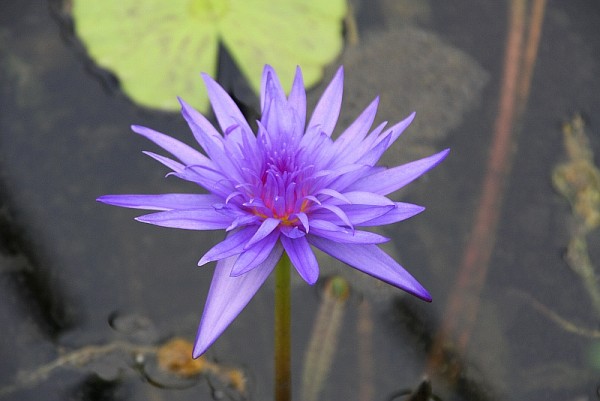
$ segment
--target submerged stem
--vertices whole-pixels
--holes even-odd
[[[291,401],[291,367],[290,363],[291,345],[291,305],[290,274],[291,264],[289,258],[285,252],[276,267],[275,280],[275,340],[274,344],[275,360],[275,401]]]

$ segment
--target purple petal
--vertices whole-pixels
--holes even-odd
[[[321,194],[338,200],[348,204],[353,202],[337,191],[334,190],[329,188],[325,188],[316,192],[315,195],[319,195]]]
[[[154,210],[166,210],[189,209],[211,207],[214,203],[222,202],[222,198],[214,195],[206,194],[170,194],[148,195],[139,195],[105,195],[98,198],[97,201],[108,204],[123,207],[139,209]]]
[[[322,220],[311,220],[311,234],[334,241],[343,243],[362,244],[375,244],[388,242],[389,238],[384,237],[378,234],[366,231],[350,230],[338,226],[328,221]]]
[[[299,212],[291,216],[297,218],[301,223],[306,233],[307,232],[309,231],[309,221],[308,217],[305,213],[301,212]]]
[[[176,172],[182,171],[185,169],[185,165],[176,161],[161,155],[148,151],[144,151],[141,153],[143,153],[159,162],[165,166]]]
[[[376,194],[371,192],[359,191],[350,191],[343,194],[352,204],[358,204],[376,206],[392,206],[395,204],[391,200],[384,196]]]
[[[340,205],[340,208],[345,212],[352,224],[357,225],[364,225],[363,223],[379,217],[386,214],[394,208],[394,205],[386,206],[378,206],[366,205],[352,204],[350,205]]]
[[[228,177],[233,178],[238,181],[242,181],[237,162],[242,157],[230,157],[221,137],[207,120],[199,113],[187,105],[184,101],[180,99],[182,107],[182,114],[186,120],[196,139],[210,157],[211,165],[213,169],[217,170]],[[244,136],[244,133],[239,134]]]
[[[317,260],[305,236],[293,239],[289,238],[285,236],[280,237],[283,246],[292,263],[300,275],[308,284],[312,285],[317,281],[319,273],[319,268]]]
[[[350,244],[378,244],[387,242],[391,239],[372,232],[356,230],[352,231],[351,230],[337,231],[330,231],[318,229],[313,227],[310,234],[336,242]]]
[[[320,185],[331,188],[334,187],[338,188],[340,186],[332,184],[341,178],[344,178],[350,176],[356,181],[357,177],[362,177],[373,169],[368,166],[363,166],[355,164],[346,164],[348,165],[338,166],[331,170],[320,170],[315,173],[315,177],[320,179]]]
[[[207,74],[201,73],[205,83],[212,108],[221,128],[223,133],[227,132],[231,126],[240,125],[242,129],[251,132],[251,130],[239,108],[223,88]]]
[[[250,226],[248,227],[244,227],[238,230],[230,232],[225,239],[212,248],[202,257],[198,263],[198,266],[201,266],[212,261],[219,260],[230,257],[231,256],[238,255],[244,251],[244,247],[250,238],[256,233],[256,226]]]
[[[235,262],[231,272],[232,277],[242,275],[253,269],[263,262],[269,255],[275,246],[280,236],[279,230],[275,230],[263,239],[241,253]]]
[[[246,306],[273,270],[282,253],[282,246],[276,245],[266,260],[254,269],[243,275],[236,277],[231,276],[233,266],[236,260],[235,256],[221,260],[217,264],[204,309],[198,331],[192,356],[196,358],[204,353]]]
[[[343,90],[343,78],[344,74],[343,67],[340,67],[331,82],[326,89],[317,104],[308,125],[308,132],[316,129],[320,132],[324,132],[326,135],[331,136],[337,122],[341,107]]]
[[[175,210],[159,212],[145,215],[136,218],[138,221],[165,227],[195,230],[214,230],[227,228],[232,223],[232,217],[219,213],[212,207],[207,207],[191,210]]]
[[[370,156],[369,152],[373,153],[372,148],[375,146],[377,139],[387,124],[385,120],[375,128],[369,135],[369,136],[360,142],[353,145],[345,149],[344,151],[337,154],[335,160],[335,166],[342,166],[348,164],[364,165],[368,163],[359,163],[358,160],[363,157],[366,162]],[[372,164],[368,164],[367,167],[375,168]],[[382,152],[386,151],[384,148]]]
[[[352,204],[348,205],[340,205],[340,209],[344,211],[353,225],[364,225],[363,223],[382,216],[392,210],[395,206],[378,206],[376,207],[368,205],[361,205]],[[311,225],[313,219],[318,219],[330,221],[336,218],[334,214],[327,210],[321,209],[311,213]]]
[[[245,250],[249,248],[266,237],[266,236],[270,234],[278,227],[281,222],[279,219],[273,218],[266,218],[262,223],[252,238],[248,242],[245,247]]]
[[[368,132],[373,123],[377,110],[379,102],[379,97],[376,97],[371,103],[360,115],[339,137],[335,142],[336,152],[344,152],[349,148],[351,152],[356,149],[351,149],[359,144]]]
[[[292,239],[302,237],[306,235],[306,232],[300,230],[298,226],[287,226],[285,225],[280,227],[280,233],[287,237]]]
[[[185,180],[194,182],[211,192],[223,197],[228,196],[234,189],[233,183],[222,174],[219,172],[204,166],[196,165],[186,166],[186,167],[183,171],[174,173],[174,175]]]
[[[211,164],[210,160],[202,154],[188,145],[171,137],[146,127],[134,125],[130,128],[135,132],[147,138],[176,157],[185,164],[189,165],[194,164],[200,164],[204,165]]]
[[[442,161],[449,154],[449,149],[425,158],[379,172],[362,178],[349,186],[346,190],[359,190],[371,192],[383,195],[387,195],[403,187],[434,167]]]
[[[408,117],[391,127],[385,132],[381,135],[379,137],[377,141],[379,143],[383,139],[389,135],[390,135],[390,139],[387,147],[389,148],[396,140],[409,125],[411,124],[415,117],[416,113],[412,112]]]
[[[346,225],[352,228],[353,226],[348,217],[340,207],[333,205],[326,204],[322,204],[318,207],[321,208],[326,209],[331,212],[335,215]]]
[[[196,140],[209,155],[209,157],[213,157],[208,153],[209,147],[207,143],[214,142],[216,145],[222,137],[221,135],[205,117],[182,99],[178,98],[179,101],[182,108],[181,111],[184,118],[192,131]]]
[[[389,147],[389,143],[391,138],[391,134],[387,134],[380,142],[376,143],[360,156],[356,161],[357,164],[361,164],[370,166],[374,166]]]
[[[261,98],[260,97],[261,105],[261,114],[264,114],[266,105],[267,107],[272,99],[272,95],[275,93],[280,96],[284,96],[284,92],[277,75],[274,69],[269,65],[265,65],[263,71],[261,82],[261,92],[260,90]],[[269,85],[273,85],[276,92],[269,92]]]
[[[265,91],[266,91],[266,100],[265,109],[262,114],[260,122],[266,130],[271,140],[280,140],[289,142],[288,138],[296,136],[295,140],[299,142],[301,133],[297,124],[293,110],[288,106],[287,101],[281,87],[278,87],[270,76],[267,79]],[[281,139],[283,134],[285,139]]]
[[[426,209],[422,206],[406,203],[397,202],[392,210],[378,217],[355,224],[362,226],[377,226],[390,224],[402,221],[414,216],[415,215],[420,213]],[[349,217],[352,222],[352,217],[350,213],[346,212]]]
[[[375,245],[344,244],[311,235],[309,235],[309,242],[322,251],[363,272],[368,274],[429,302],[431,301],[431,296],[421,284],[391,257]]]
[[[291,91],[288,98],[288,103],[291,108],[295,111],[297,118],[299,126],[300,132],[304,132],[305,125],[306,121],[306,94],[304,86],[303,79],[300,67],[297,67],[295,76]]]

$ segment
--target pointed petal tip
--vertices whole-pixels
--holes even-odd
[[[130,124],[130,129],[134,132],[138,134],[142,134],[142,132],[140,132],[144,130],[144,127],[136,124],[132,124],[131,126]]]
[[[432,298],[429,292],[423,288],[422,291],[418,292],[411,292],[411,294],[424,301],[430,303],[432,302]]]
[[[194,347],[193,353],[192,355],[193,359],[196,359],[203,355],[203,354],[205,351],[206,350],[202,351],[201,349],[197,349]]]
[[[432,302],[432,298],[428,290],[424,288],[418,280],[411,276],[411,280],[410,280],[403,285],[395,285],[396,287],[401,289],[414,296],[426,302],[430,303]]]
[[[394,285],[399,288],[416,297],[428,303],[432,302],[432,298],[429,292],[415,279],[411,275],[411,279],[404,285]]]
[[[204,339],[200,337],[200,333],[199,332],[195,342],[192,354],[193,359],[196,359],[203,355],[216,339],[216,338],[212,339],[211,341],[207,341],[207,339]]]
[[[275,71],[273,67],[269,64],[265,64],[263,70],[263,75],[264,73],[266,78],[266,74],[275,74]]]
[[[433,299],[427,290],[424,290],[424,292],[420,294],[413,294],[418,298],[423,300],[423,301],[431,303],[432,300],[433,302]]]
[[[448,155],[449,154],[451,149],[447,148],[443,150],[432,156],[430,157],[435,160],[432,164],[430,168],[430,169],[436,166],[442,162]]]
[[[335,74],[331,80],[330,83],[331,84],[335,83],[337,85],[343,86],[344,76],[344,68],[342,64],[337,70]],[[341,95],[342,89],[343,88],[338,88],[338,95]]]

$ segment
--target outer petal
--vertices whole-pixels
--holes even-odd
[[[312,225],[311,235],[317,236],[340,243],[353,244],[376,244],[388,242],[389,238],[367,231],[340,229],[342,230],[327,230],[318,228]]]
[[[296,73],[292,87],[288,99],[288,104],[296,113],[298,120],[299,127],[301,132],[305,132],[304,131],[306,120],[306,94],[304,86],[303,79],[301,71],[297,66]]]
[[[292,263],[300,275],[308,284],[312,285],[318,280],[319,268],[317,260],[305,236],[293,239],[289,238],[285,236],[281,236],[280,239],[283,246]]]
[[[343,78],[344,74],[343,67],[340,67],[331,82],[326,89],[318,102],[308,125],[308,132],[318,128],[318,132],[323,132],[329,136],[331,136],[337,122],[341,108],[343,88]]]
[[[434,167],[442,161],[449,153],[449,149],[425,158],[379,172],[362,178],[349,186],[346,190],[358,190],[372,192],[382,195],[387,195],[403,187]]]
[[[194,359],[203,354],[209,346],[213,343],[244,308],[273,270],[282,253],[282,246],[276,245],[266,260],[254,269],[243,275],[236,277],[231,277],[232,268],[236,260],[235,256],[224,259],[218,262],[215,271],[196,338],[193,354]]]
[[[264,114],[265,108],[271,101],[272,93],[267,89],[269,85],[273,85],[278,95],[284,96],[284,91],[281,85],[278,77],[274,69],[269,65],[265,65],[262,76],[261,81],[261,89],[260,93],[261,97],[260,99],[261,105],[261,114]]]
[[[431,302],[431,296],[424,287],[392,258],[375,245],[340,244],[332,241],[311,235],[308,235],[310,243],[324,252],[342,261],[355,268],[381,280],[406,291],[428,302]]]
[[[280,235],[279,230],[275,230],[263,239],[241,253],[235,262],[231,272],[232,276],[237,276],[245,274],[258,266],[268,257],[275,246]]]
[[[219,144],[219,139],[223,138],[213,125],[200,113],[183,100],[184,99],[179,98],[179,103],[180,101],[182,115],[188,124],[195,138],[205,151],[210,151],[208,144],[207,146],[207,141],[212,141],[216,144]],[[213,157],[212,156],[209,152],[209,157]]]
[[[384,196],[379,195],[371,192],[359,191],[351,191],[343,193],[343,194],[351,203],[356,204],[366,205],[373,206],[392,206],[394,203],[389,199]]]
[[[390,224],[405,220],[415,215],[420,213],[426,209],[421,206],[407,203],[397,202],[394,208],[388,212],[380,216],[363,222],[356,225],[363,226],[377,226]],[[350,219],[352,219],[351,214],[348,213]]]
[[[271,141],[285,141],[290,142],[289,139],[295,137],[294,143],[299,140],[302,133],[299,128],[293,109],[289,107],[283,91],[276,81],[268,74],[265,90],[265,108],[261,117],[261,123],[267,131]]]
[[[202,76],[205,82],[209,98],[215,115],[223,132],[226,133],[231,126],[238,125],[248,132],[252,132],[239,108],[223,88],[213,79],[207,74],[203,73]]]
[[[136,218],[138,221],[165,227],[195,230],[214,230],[227,228],[232,223],[232,217],[218,212],[212,207],[200,208],[192,210],[177,210],[165,211],[144,215]]]
[[[175,156],[185,164],[189,165],[193,165],[197,164],[202,165],[212,165],[211,161],[205,156],[188,145],[171,137],[149,128],[136,125],[130,127],[135,132],[147,138],[156,144],[169,152]]]
[[[207,263],[215,260],[219,260],[242,253],[247,242],[256,232],[256,226],[248,226],[235,231],[230,232],[224,240],[213,247],[202,257],[198,263],[198,267]]]
[[[263,221],[253,237],[249,240],[244,249],[246,249],[252,246],[266,237],[274,231],[280,223],[280,220],[275,218],[268,218]]]
[[[411,124],[415,117],[416,113],[412,112],[408,117],[394,125],[388,129],[377,139],[377,144],[389,134],[390,135],[390,139],[387,147],[389,148],[396,140],[409,125]]]
[[[105,195],[97,198],[97,201],[116,206],[139,209],[152,210],[171,210],[190,209],[206,207],[210,207],[216,203],[223,202],[222,198],[214,195],[206,194],[181,194],[174,193],[170,194],[148,195]]]
[[[361,205],[351,204],[349,205],[340,205],[340,207],[346,214],[350,221],[354,225],[364,225],[363,223],[382,216],[392,210],[395,206],[379,206]],[[311,219],[317,219],[331,221],[336,218],[334,214],[325,209],[321,209],[311,213]]]
[[[143,153],[159,162],[165,166],[171,169],[176,172],[179,172],[184,170],[185,169],[185,165],[181,163],[161,155],[148,151],[142,151],[142,153]]]
[[[346,150],[358,145],[364,138],[372,125],[375,118],[379,102],[379,97],[376,97],[371,103],[360,115],[339,137],[335,142],[336,152],[345,152]]]
[[[196,139],[206,152],[210,158],[211,163],[221,172],[228,177],[233,178],[240,182],[241,178],[238,170],[236,167],[237,164],[232,161],[236,160],[228,157],[222,138],[206,118],[192,108],[187,105],[184,101],[180,99],[182,110],[182,114],[186,120]],[[241,135],[245,135],[242,131]]]

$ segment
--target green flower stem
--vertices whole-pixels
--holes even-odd
[[[291,303],[290,276],[291,264],[289,258],[285,252],[284,252],[276,267],[275,280],[275,339],[274,343],[275,363],[275,401],[291,401],[291,366],[290,362],[291,346]]]

